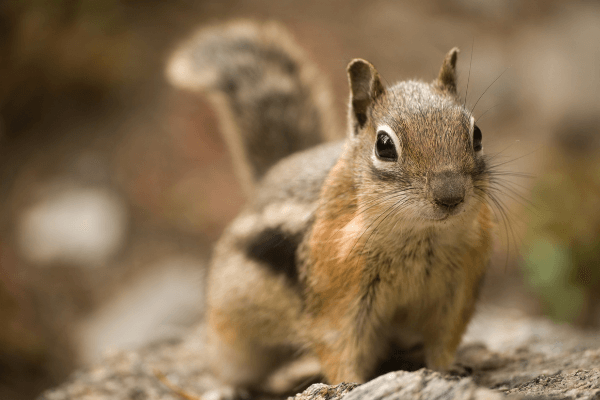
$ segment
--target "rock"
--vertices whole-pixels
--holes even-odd
[[[360,385],[353,383],[343,383],[333,386],[320,383],[312,385],[303,392],[298,394],[293,397],[289,397],[288,400],[336,400],[340,399]]]
[[[390,400],[413,399],[466,400],[477,400],[484,399],[495,400],[503,397],[500,393],[484,388],[478,387],[470,378],[454,379],[443,376],[439,373],[424,369],[413,372],[400,371],[389,373],[361,386],[343,399],[346,400],[373,399]]]
[[[600,369],[596,368],[588,371],[579,370],[575,372],[563,373],[557,373],[549,376],[541,375],[513,389],[506,391],[507,394],[520,394],[533,397],[537,396],[541,397],[561,399],[585,399],[596,400],[600,399]]]
[[[397,371],[381,376],[363,385],[350,384],[344,383],[334,386],[330,386],[322,384],[314,384],[302,393],[287,400],[337,400],[341,399],[348,400],[355,400],[374,399],[381,400],[422,399],[457,400],[461,399],[470,400],[484,399],[488,400],[502,399],[504,396],[498,392],[479,387],[469,378],[455,379],[444,377],[439,373],[424,369],[414,372]]]
[[[562,325],[557,325],[545,319],[528,317],[510,310],[489,308],[476,316],[457,355],[457,369],[470,376],[443,374],[425,369],[413,372],[397,371],[381,376],[365,384],[345,383],[333,386],[317,383],[287,400],[338,400],[461,399],[498,399],[502,398],[533,399],[549,398],[556,399],[600,400],[600,333],[591,331],[582,331]],[[204,350],[200,331],[195,331],[180,341],[163,342],[137,351],[117,352],[104,358],[98,365],[78,371],[66,383],[41,395],[38,400],[94,399],[153,400],[202,399],[202,395],[218,388],[218,384],[206,369],[203,359]],[[278,397],[256,394],[254,400],[274,400]]]

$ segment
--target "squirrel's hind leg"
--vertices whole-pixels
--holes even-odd
[[[275,371],[302,355],[301,350],[303,342],[300,337],[303,325],[301,321],[301,302],[298,292],[290,283],[285,274],[275,271],[263,261],[252,256],[251,245],[243,245],[246,241],[232,235],[226,235],[217,246],[214,259],[209,272],[207,289],[206,320],[206,340],[208,363],[216,377],[223,384],[239,389],[264,391],[266,383]]]
[[[278,365],[283,355],[275,349],[271,349],[261,344],[243,337],[243,332],[234,332],[232,327],[220,327],[214,318],[209,318],[206,335],[206,345],[209,367],[220,383],[231,388],[236,392],[247,390],[259,390],[271,373]],[[213,310],[213,314],[218,312]]]

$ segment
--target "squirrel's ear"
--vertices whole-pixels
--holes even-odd
[[[438,88],[444,92],[448,92],[452,94],[456,94],[457,85],[456,84],[456,63],[459,50],[456,46],[447,53],[447,54],[444,60],[438,76],[435,82],[435,84]]]
[[[347,68],[351,94],[350,98],[352,107],[351,114],[355,122],[354,126],[358,125],[361,129],[367,123],[367,111],[372,102],[386,91],[380,80],[379,75],[373,65],[366,61],[361,59],[354,59],[349,64]]]

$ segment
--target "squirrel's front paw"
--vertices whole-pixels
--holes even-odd
[[[454,359],[454,354],[448,351],[445,351],[441,349],[428,349],[426,348],[425,352],[426,364],[427,368],[435,371],[442,372],[447,372],[452,367]]]
[[[448,374],[454,376],[464,377],[472,375],[473,369],[469,366],[454,362],[454,355],[444,352],[436,353],[434,357],[427,357],[427,361],[426,363],[428,368],[441,373]]]
[[[445,372],[453,376],[462,377],[467,377],[472,375],[473,374],[473,370],[474,369],[469,366],[457,363],[453,363],[449,368],[447,368]]]

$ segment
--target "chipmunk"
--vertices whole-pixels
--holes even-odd
[[[230,224],[216,246],[208,274],[206,308],[207,340],[213,372],[225,383],[237,389],[264,389],[274,372],[299,359],[316,360],[316,371],[329,383],[364,382],[378,374],[382,364],[421,348],[415,365],[440,370],[448,369],[473,312],[481,280],[490,258],[494,223],[488,199],[489,176],[482,150],[482,134],[471,113],[458,99],[456,79],[457,48],[453,48],[445,57],[438,77],[431,83],[409,80],[385,87],[373,65],[363,59],[352,59],[347,68],[350,90],[347,138],[340,142],[326,142],[334,126],[326,82],[282,27],[272,23],[239,22],[202,30],[173,54],[167,70],[170,81],[179,87],[205,92],[213,100],[236,164],[252,196],[240,215]]]

